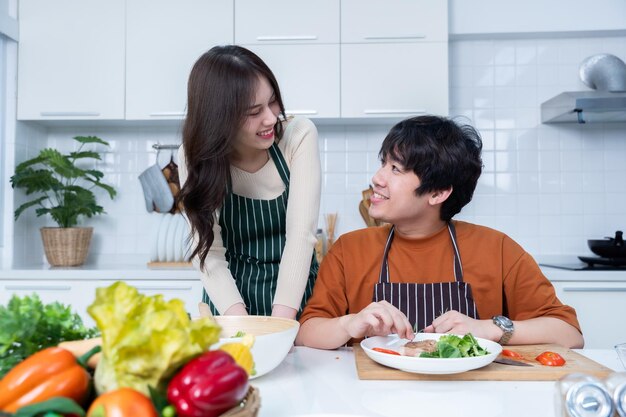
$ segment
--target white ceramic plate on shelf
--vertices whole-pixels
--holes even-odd
[[[165,247],[166,253],[165,251],[166,262],[173,262],[173,252],[174,248],[173,235],[175,233],[176,223],[176,216],[172,214],[170,216],[171,218],[166,237],[166,243]]]
[[[176,233],[173,238],[174,240],[174,262],[183,262],[183,244],[185,225],[183,216],[181,214],[177,214],[176,217],[177,226],[176,229]]]
[[[376,347],[399,351],[397,350],[408,341],[395,336],[381,336],[371,337],[363,340],[360,344],[367,356],[373,360],[383,365],[407,372],[426,374],[449,374],[460,373],[483,367],[490,364],[502,352],[502,347],[497,343],[486,339],[476,338],[479,345],[488,351],[487,355],[474,357],[462,358],[425,358],[396,355],[371,350]],[[418,333],[413,340],[415,341],[428,340],[437,340],[444,334],[428,333]]]
[[[158,240],[160,225],[161,220],[162,222],[162,216],[152,213],[150,232],[150,241],[149,239],[150,247],[150,253],[149,257],[151,262],[155,262],[158,261]]]
[[[166,256],[167,232],[171,222],[173,216],[169,214],[163,214],[164,218],[160,225],[159,239],[158,254],[158,258],[160,262],[166,262]]]

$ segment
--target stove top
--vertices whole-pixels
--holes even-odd
[[[621,270],[626,271],[626,259],[618,258],[619,259],[609,258],[605,258],[593,256],[578,256],[579,261],[567,258],[563,260],[554,261],[539,262],[539,265],[549,267],[568,270],[575,270],[594,271],[592,270],[603,271],[614,270],[619,271]]]

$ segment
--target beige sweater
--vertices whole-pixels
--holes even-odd
[[[279,145],[290,171],[290,189],[286,217],[286,242],[279,268],[277,285],[274,303],[298,309],[301,303],[308,277],[310,264],[316,239],[315,235],[319,211],[321,184],[321,175],[317,129],[311,121],[301,116],[289,121]],[[215,213],[214,233],[215,239],[206,259],[205,267],[201,274],[202,283],[208,295],[221,314],[234,304],[243,302],[227,264],[218,220],[219,210]],[[254,199],[274,199],[284,192],[285,188],[271,157],[264,167],[253,174],[231,166],[232,187],[235,194]],[[178,153],[180,182],[184,183],[187,177],[187,170],[182,146]],[[194,265],[199,269],[199,260],[193,259]]]

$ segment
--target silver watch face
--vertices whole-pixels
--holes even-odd
[[[508,317],[502,316],[494,316],[493,319],[494,322],[505,331],[513,331],[514,327],[513,323]]]

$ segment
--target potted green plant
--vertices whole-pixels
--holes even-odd
[[[104,175],[101,171],[92,168],[94,160],[101,160],[100,154],[94,150],[84,150],[84,146],[93,146],[97,144],[109,146],[108,142],[94,136],[77,136],[73,138],[80,144],[76,150],[65,155],[55,149],[47,148],[40,151],[39,155],[19,164],[10,180],[13,188],[24,188],[27,196],[37,197],[20,205],[15,211],[15,221],[27,209],[34,206],[37,217],[49,214],[59,227],[44,227],[40,229],[47,261],[54,266],[73,266],[82,265],[86,259],[93,231],[92,227],[76,227],[81,216],[90,217],[105,213],[103,207],[97,204],[96,196],[92,190],[96,187],[106,191],[112,200],[117,193],[112,186],[101,182]]]

